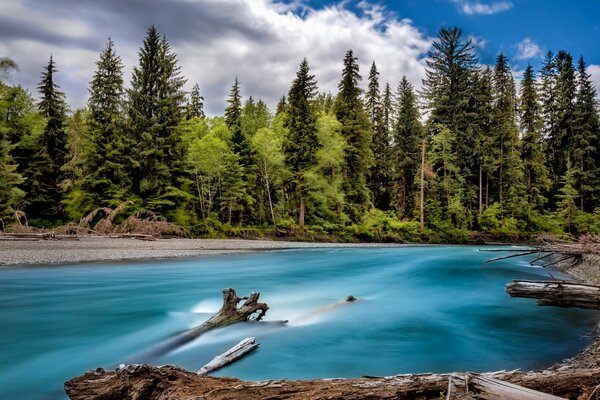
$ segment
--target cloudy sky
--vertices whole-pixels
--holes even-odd
[[[366,78],[370,64],[374,59],[381,73],[381,80],[395,86],[404,74],[418,88],[424,73],[424,60],[439,27],[457,25],[474,41],[481,64],[492,64],[500,50],[507,55],[517,74],[529,63],[538,68],[546,51],[566,49],[576,57],[584,55],[598,89],[600,82],[600,0],[580,0],[576,2],[556,0],[366,0],[359,1],[286,0],[0,0],[0,57],[10,57],[18,63],[20,69],[10,77],[10,83],[21,84],[34,93],[42,68],[53,53],[59,72],[56,77],[72,108],[83,107],[87,98],[87,87],[95,68],[94,64],[108,37],[112,37],[126,67],[124,78],[128,81],[147,27],[152,24],[165,34],[176,52],[188,82],[187,89],[197,82],[206,100],[207,112],[212,115],[222,114],[233,79],[238,76],[242,84],[242,95],[264,99],[271,107],[287,91],[302,58],[306,56],[322,91],[335,91],[340,77],[341,61],[347,49],[352,48],[359,59],[362,74]]]

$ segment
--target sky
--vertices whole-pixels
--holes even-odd
[[[566,49],[575,57],[584,56],[596,87],[600,85],[600,0],[347,0],[343,1],[307,0],[0,0],[0,57],[11,57],[20,68],[11,74],[7,83],[23,85],[37,98],[36,87],[43,69],[52,54],[59,70],[55,78],[72,109],[84,106],[88,96],[88,84],[95,70],[95,63],[108,38],[112,38],[125,66],[125,81],[130,82],[132,68],[138,63],[137,55],[148,27],[153,24],[166,36],[177,55],[183,74],[187,79],[186,91],[198,82],[208,115],[222,115],[235,76],[241,81],[241,92],[244,97],[262,98],[272,109],[279,98],[287,92],[302,59],[306,57],[322,91],[336,93],[345,52],[352,48],[358,59],[365,88],[371,62],[375,61],[380,73],[380,82],[396,87],[404,74],[418,90],[425,73],[425,60],[440,27],[459,26],[465,37],[473,41],[481,65],[493,64],[500,51],[507,56],[517,79],[529,63],[538,70],[546,52]]]

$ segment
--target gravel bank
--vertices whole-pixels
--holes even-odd
[[[284,249],[341,247],[386,247],[401,246],[397,244],[344,243],[321,243],[226,239],[163,239],[152,241],[146,241],[127,238],[85,237],[78,240],[0,240],[0,265],[36,265],[63,264],[119,260],[133,260],[159,258],[190,257],[239,253],[253,251]]]

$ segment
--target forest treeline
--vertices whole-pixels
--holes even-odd
[[[498,237],[521,238],[533,233],[575,234],[600,231],[600,130],[596,95],[583,56],[575,60],[568,51],[548,52],[539,72],[527,66],[517,86],[505,54],[499,54],[493,68],[479,65],[473,46],[458,28],[442,28],[429,53],[422,89],[417,92],[404,76],[395,87],[379,82],[379,74],[374,61],[362,91],[358,60],[349,49],[342,62],[338,94],[322,93],[306,59],[301,62],[288,91],[272,112],[261,99],[241,98],[238,78],[234,80],[223,116],[207,117],[204,112],[204,101],[197,83],[189,94],[183,91],[186,80],[167,38],[151,26],[147,31],[129,85],[125,85],[122,61],[110,39],[99,57],[90,85],[87,106],[71,112],[59,87],[60,75],[53,57],[44,68],[38,85],[39,101],[20,86],[0,85],[0,216],[4,226],[24,215],[32,226],[53,226],[79,220],[98,207],[116,207],[125,202],[130,211],[149,210],[183,227],[194,236],[242,235],[248,232],[275,234],[282,232],[377,240],[420,240],[461,242],[477,231]],[[0,61],[3,77],[17,66],[7,57]]]

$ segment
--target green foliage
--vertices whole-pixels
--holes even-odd
[[[343,184],[346,202],[345,211],[352,221],[358,221],[371,206],[370,194],[367,185],[368,168],[372,164],[371,139],[371,134],[368,117],[361,99],[361,91],[358,84],[361,79],[358,62],[352,50],[348,50],[344,58],[343,65],[342,78],[338,86],[339,92],[334,105],[336,117],[342,125],[342,136],[347,140],[346,157],[346,169],[344,173],[346,177]]]
[[[182,172],[184,153],[178,125],[183,115],[183,103],[186,96],[182,90],[185,80],[181,75],[176,56],[172,51],[166,37],[161,37],[155,27],[151,26],[147,31],[142,47],[139,52],[139,65],[134,68],[129,96],[128,112],[129,116],[129,126],[134,143],[128,150],[133,156],[131,180],[133,193],[149,200],[146,207],[158,211],[168,211],[172,206],[172,188],[178,186]]]

